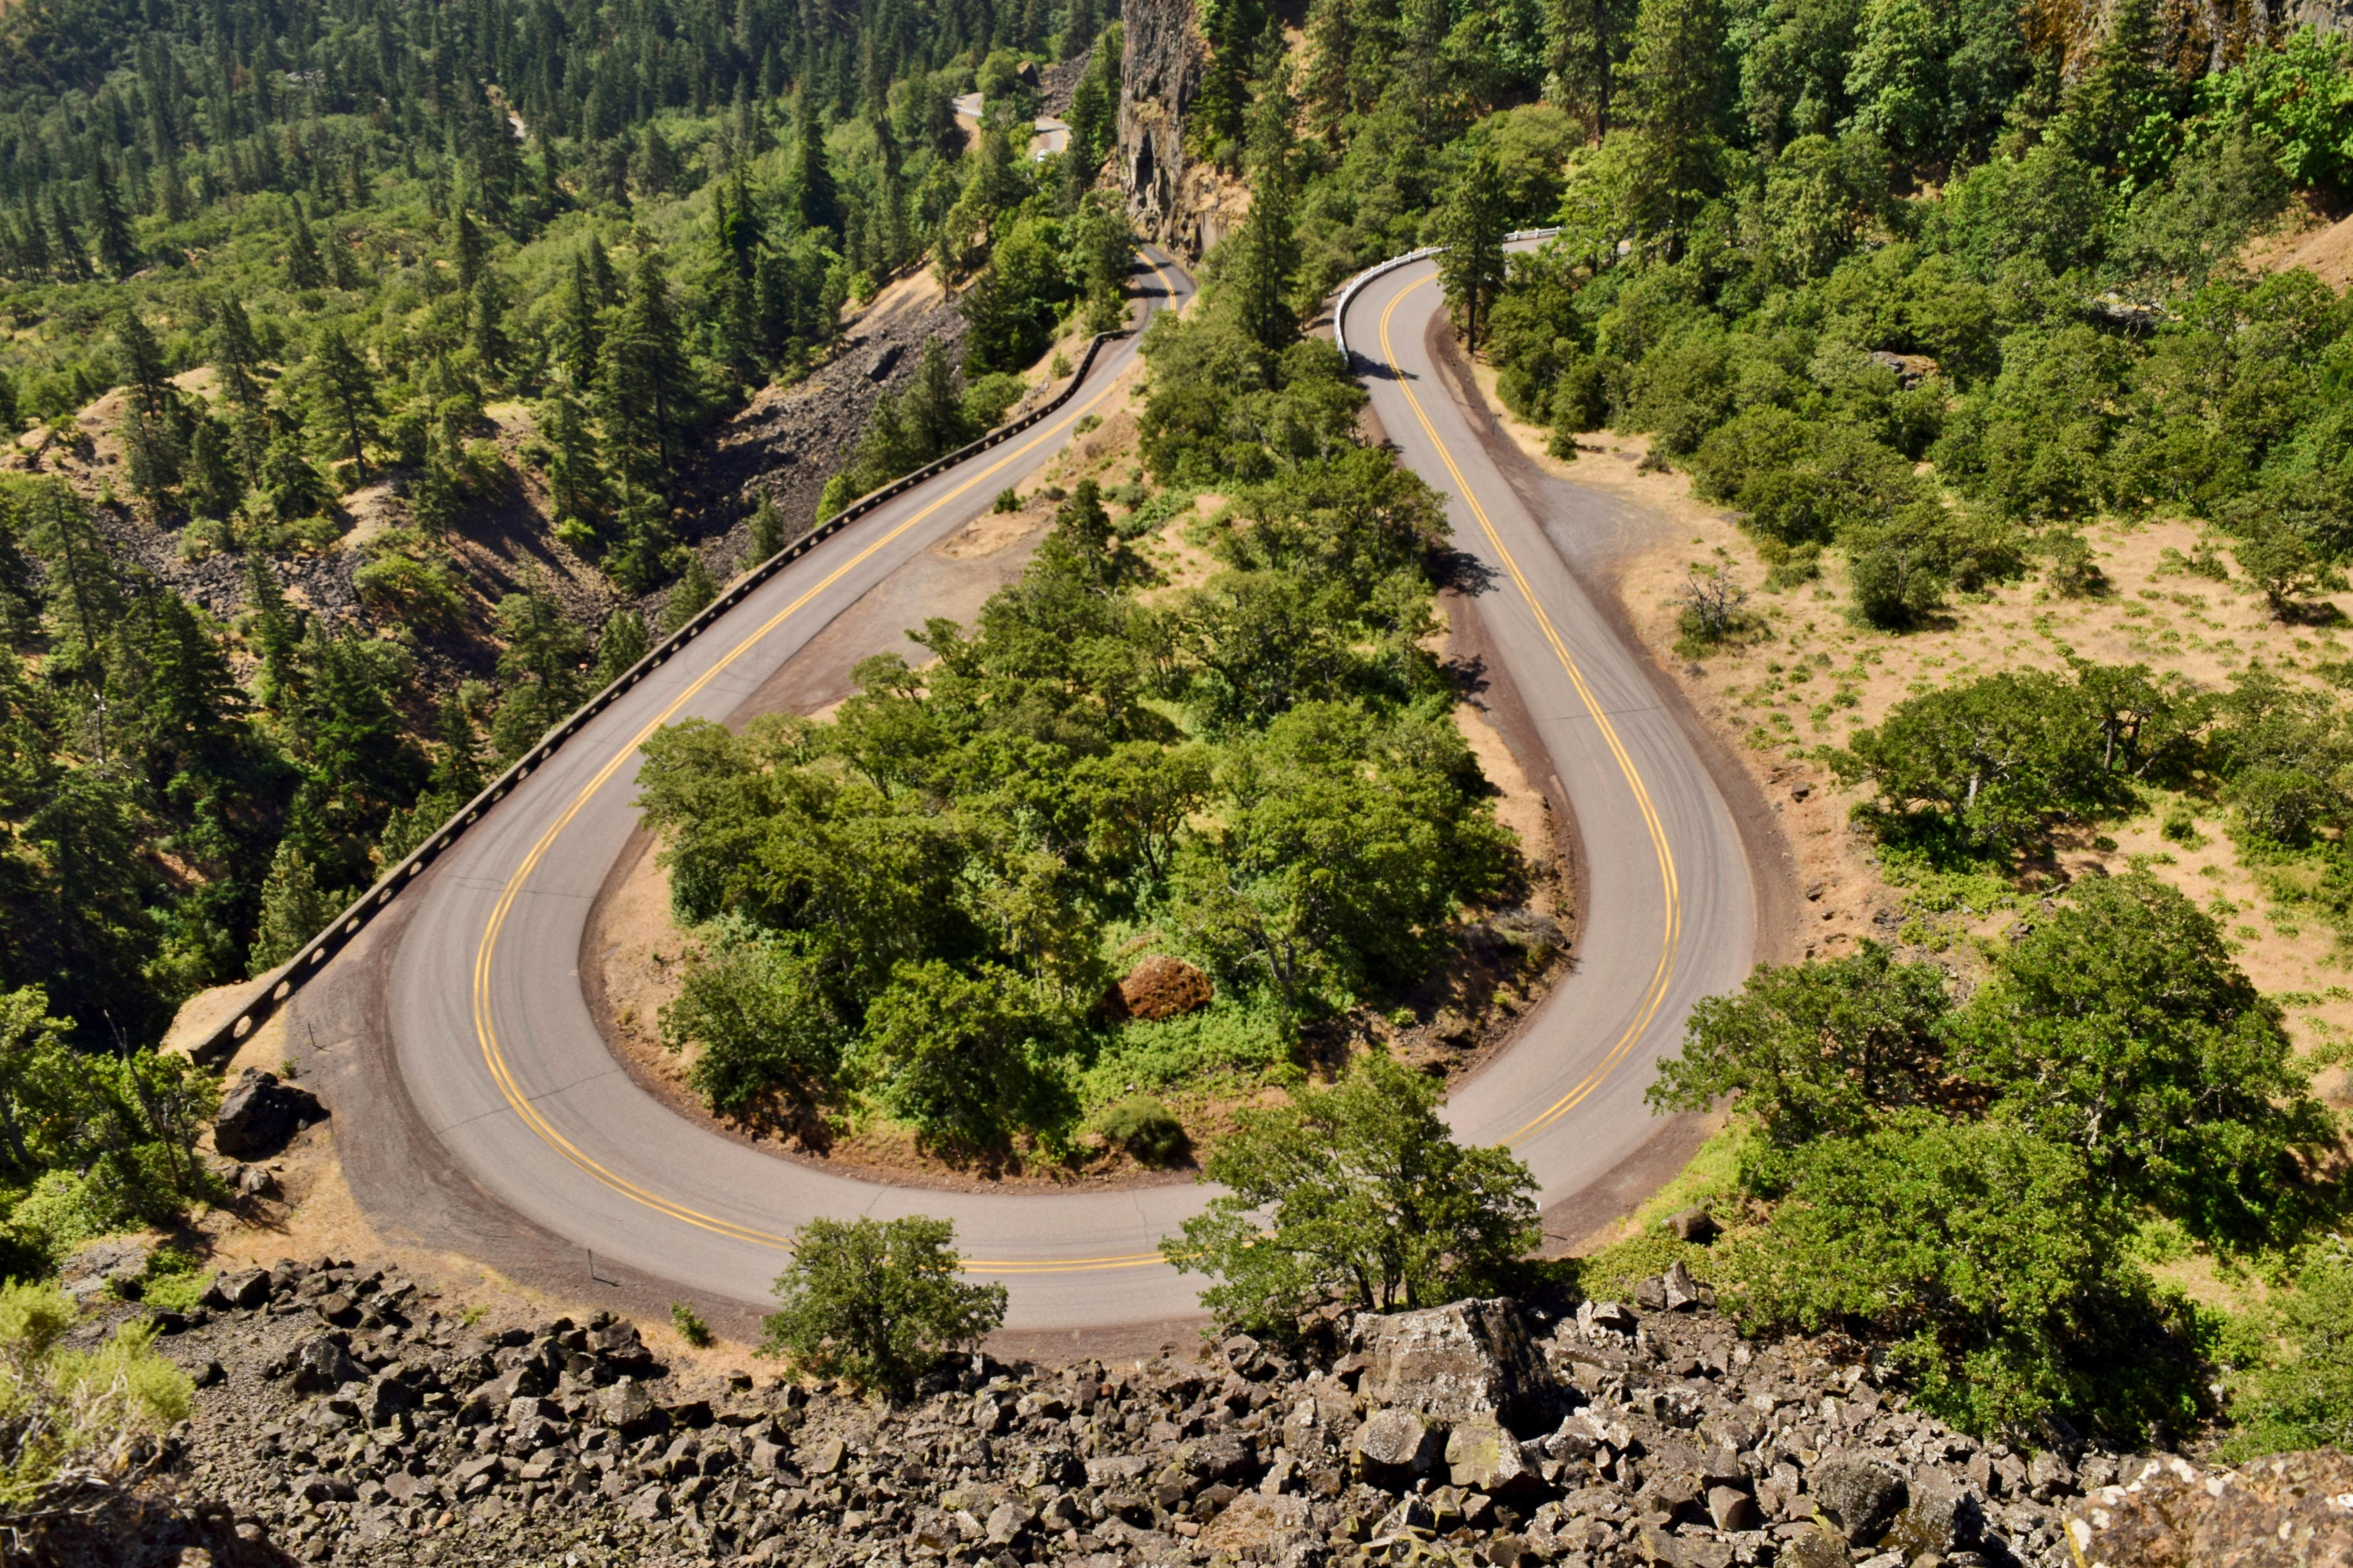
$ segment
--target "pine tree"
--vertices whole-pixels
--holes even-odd
[[[548,468],[553,508],[557,522],[571,521],[591,526],[602,511],[605,497],[604,477],[597,462],[594,438],[583,408],[566,389],[557,387],[540,408],[539,427],[553,454]]]
[[[688,368],[681,337],[659,253],[649,251],[639,261],[629,294],[607,346],[603,382],[603,416],[612,468],[642,491],[666,489],[681,454],[681,437],[687,416]]]
[[[1546,0],[1546,23],[1549,95],[1583,120],[1592,138],[1598,142],[1611,128],[1619,65],[1633,26],[1634,8],[1630,0]]]
[[[624,478],[616,522],[620,542],[608,553],[604,565],[608,576],[627,593],[642,593],[670,572],[677,543],[669,524],[669,503],[660,492],[631,485]]]
[[[591,685],[599,690],[619,679],[650,651],[651,640],[643,618],[634,610],[621,609],[610,616],[597,640],[596,668],[590,679]]]
[[[771,493],[763,490],[751,520],[746,552],[748,563],[764,563],[777,554],[786,545],[784,521]]]
[[[468,210],[460,205],[452,216],[450,243],[459,291],[470,300],[483,272],[486,261],[486,247],[481,231]]]
[[[260,919],[248,958],[248,973],[257,976],[269,972],[294,956],[341,912],[337,902],[319,888],[314,867],[290,835],[278,847],[263,890]]]
[[[596,298],[585,258],[575,252],[559,310],[555,336],[556,354],[574,388],[586,389],[594,385],[602,338],[598,317],[601,301]]]
[[[199,416],[195,424],[184,489],[190,508],[199,517],[224,521],[234,513],[245,489],[233,458],[229,432],[218,419]]]
[[[53,252],[58,274],[68,278],[81,278],[88,273],[87,257],[82,243],[72,221],[63,205],[56,188],[53,184],[44,192],[47,211],[47,221],[55,240]]]
[[[1721,187],[1725,149],[1724,133],[1731,100],[1725,20],[1720,0],[1641,0],[1632,48],[1624,71],[1634,126],[1646,142],[1646,154],[1638,163],[1646,188],[1640,198],[1653,229],[1666,231],[1674,250],[1701,205]]]
[[[139,268],[141,258],[121,196],[112,167],[101,158],[92,183],[99,254],[108,277],[122,279]]]
[[[311,358],[312,382],[320,409],[341,436],[360,483],[366,482],[365,441],[373,437],[381,410],[376,395],[375,374],[359,355],[340,328],[330,324],[321,328]]]
[[[658,630],[666,637],[685,625],[717,597],[718,585],[710,574],[700,552],[689,553],[685,572],[665,597]]]
[[[1260,349],[1263,375],[1271,383],[1275,359],[1297,339],[1298,322],[1289,297],[1299,258],[1294,228],[1295,163],[1288,65],[1276,57],[1270,59],[1265,82],[1248,116],[1249,167],[1253,205],[1234,241],[1238,252],[1221,284],[1225,307],[1243,331]]]
[[[298,290],[320,288],[325,281],[321,255],[300,198],[292,198],[290,203],[291,213],[286,265],[289,286]]]
[[[496,274],[486,272],[478,281],[473,290],[470,342],[481,368],[494,377],[500,374],[512,357],[513,346],[506,329],[506,308],[503,289]]]
[[[1504,238],[1509,228],[1509,196],[1493,145],[1482,142],[1452,183],[1438,216],[1436,240],[1447,247],[1439,258],[1439,271],[1449,309],[1466,344],[1475,350],[1484,340],[1490,308],[1502,292],[1506,275]]]
[[[259,551],[248,552],[246,562],[247,639],[258,655],[260,669],[256,693],[264,706],[279,710],[300,693],[301,673],[297,657],[304,633],[298,614],[289,606],[274,566]]]
[[[263,394],[258,377],[261,357],[249,321],[241,303],[233,297],[222,300],[216,310],[216,368],[227,397],[237,406],[250,411],[260,407]]]
[[[788,200],[790,216],[800,229],[827,229],[839,238],[843,224],[839,193],[827,158],[821,126],[813,95],[806,87],[797,98],[796,132]]]

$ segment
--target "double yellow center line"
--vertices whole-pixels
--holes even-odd
[[[502,887],[478,949],[473,975],[473,1019],[483,1058],[508,1107],[546,1143],[583,1172],[617,1194],[679,1221],[732,1239],[789,1251],[790,1237],[707,1214],[656,1193],[608,1169],[569,1140],[541,1113],[517,1080],[499,1040],[491,998],[494,957],[504,926],[532,874],[580,812],[654,733],[735,662],[821,595],[924,520],[1063,434],[1108,398],[1118,381],[1110,376],[1103,389],[1032,437],[884,532],[744,638],[680,693],[602,767],[549,826]],[[1102,1258],[1065,1260],[966,1260],[966,1270],[997,1273],[1063,1272],[1143,1266],[1159,1260],[1157,1252]],[[1165,274],[1146,258],[1168,300],[1174,296]]]
[[[1542,604],[1427,414],[1398,361],[1391,337],[1391,320],[1406,298],[1435,279],[1426,276],[1399,289],[1381,314],[1378,341],[1393,378],[1497,558],[1519,592],[1618,765],[1634,798],[1651,841],[1662,885],[1663,927],[1658,963],[1634,1016],[1601,1060],[1565,1094],[1511,1134],[1505,1142],[1514,1144],[1553,1124],[1596,1092],[1629,1054],[1662,1006],[1678,952],[1682,926],[1679,882],[1671,846],[1659,814],[1636,765]]]

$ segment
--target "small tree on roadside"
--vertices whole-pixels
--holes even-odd
[[[1439,1113],[1440,1084],[1377,1052],[1359,1058],[1331,1089],[1303,1089],[1289,1107],[1240,1112],[1236,1131],[1212,1153],[1201,1178],[1229,1189],[1160,1247],[1176,1268],[1217,1277],[1201,1301],[1221,1321],[1280,1330],[1319,1305],[1336,1301],[1379,1312],[1432,1305],[1490,1289],[1541,1239],[1531,1173],[1506,1148],[1466,1148],[1455,1142]]]
[[[918,1215],[887,1221],[817,1219],[795,1232],[793,1258],[774,1284],[780,1310],[765,1320],[764,1353],[789,1355],[801,1370],[823,1377],[841,1377],[899,1398],[912,1392],[916,1380],[946,1351],[974,1343],[1003,1323],[1008,1294],[1001,1284],[967,1284],[959,1279],[953,1223]]]

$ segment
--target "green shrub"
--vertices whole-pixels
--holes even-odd
[[[911,1392],[916,1380],[945,1350],[975,1342],[1002,1324],[1008,1295],[1004,1285],[964,1283],[951,1222],[917,1215],[885,1222],[815,1220],[795,1232],[793,1258],[774,1285],[780,1310],[765,1320],[764,1353],[789,1355],[801,1371],[820,1377],[839,1377],[900,1397]]]
[[[1182,1154],[1188,1142],[1184,1127],[1164,1101],[1153,1096],[1136,1093],[1118,1102],[1103,1113],[1098,1125],[1108,1141],[1123,1149],[1140,1163],[1150,1165],[1170,1164]]]
[[[193,1405],[187,1375],[152,1349],[154,1328],[143,1322],[124,1323],[101,1347],[82,1352],[59,1348],[79,1317],[72,1300],[52,1284],[0,1284],[0,1506],[19,1510],[32,1503],[48,1482],[68,1467],[119,1476],[128,1465],[127,1436],[158,1433],[186,1417]]]
[[[674,1329],[689,1345],[698,1348],[707,1347],[712,1342],[712,1335],[709,1326],[690,1303],[681,1301],[670,1304],[670,1318]]]
[[[2353,1261],[2338,1244],[2333,1243],[2297,1269],[2288,1288],[2274,1290],[2264,1304],[2232,1330],[2224,1345],[2231,1415],[2238,1427],[2223,1450],[2233,1462],[2266,1453],[2330,1447],[2353,1449]]]
[[[1301,1089],[1290,1106],[1239,1112],[1236,1131],[1211,1153],[1200,1180],[1227,1189],[1160,1248],[1177,1269],[1216,1277],[1200,1299],[1219,1321],[1272,1330],[1293,1328],[1302,1313],[1331,1301],[1380,1312],[1436,1304],[1496,1287],[1540,1238],[1528,1170],[1504,1148],[1467,1148],[1456,1143],[1437,1110],[1439,1085],[1381,1052],[1356,1058],[1345,1077],[1329,1089]]]

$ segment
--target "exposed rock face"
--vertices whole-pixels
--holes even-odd
[[[1157,1021],[1178,1016],[1208,1005],[1215,993],[1208,974],[1184,961],[1165,955],[1154,955],[1144,960],[1104,997],[1104,1010],[1113,1019],[1132,1018]]]
[[[2124,1484],[2104,1487],[2086,1498],[2066,1521],[2080,1562],[2091,1568],[2190,1568],[2194,1564],[2232,1564],[2235,1568],[2339,1568],[2353,1562],[2353,1460],[2334,1450],[2268,1458],[2215,1478],[2179,1458],[2165,1457],[2139,1467],[2142,1473]]]
[[[1185,121],[1199,87],[1207,48],[1197,18],[1195,0],[1131,0],[1124,12],[1124,47],[1115,169],[1137,227],[1145,237],[1197,259],[1238,227],[1249,206],[1248,190],[1213,168],[1188,161],[1184,145]]]
[[[1145,237],[1165,245],[1182,246],[1179,191],[1186,168],[1182,138],[1184,118],[1199,87],[1205,47],[1195,16],[1193,0],[1130,0],[1124,11],[1123,88],[1117,123],[1117,161],[1131,211]]]
[[[215,1146],[221,1154],[238,1159],[252,1159],[273,1153],[304,1126],[323,1119],[327,1112],[309,1091],[281,1081],[273,1074],[248,1068],[224,1098],[215,1121]]]

